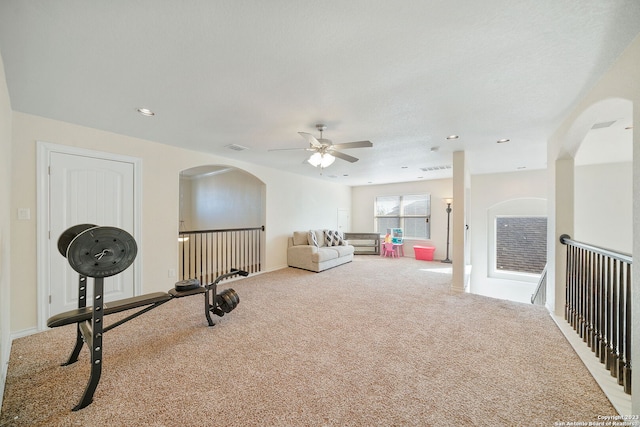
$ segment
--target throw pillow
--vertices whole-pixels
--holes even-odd
[[[329,246],[338,246],[343,244],[343,238],[339,232],[334,230],[325,230],[325,237],[326,245]]]
[[[326,246],[333,246],[333,239],[334,239],[332,230],[324,230],[324,233]]]
[[[316,234],[316,233],[312,230],[308,232],[308,241],[309,245],[316,246],[314,247],[319,247],[319,245]]]

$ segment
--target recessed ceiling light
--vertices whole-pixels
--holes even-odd
[[[458,139],[459,137],[459,135],[452,134],[452,135],[447,136],[446,139],[451,140]]]
[[[440,149],[439,148],[438,146],[433,146],[435,147],[431,147],[430,150],[432,152],[436,152]]]
[[[155,113],[151,110],[147,108],[144,108],[140,107],[142,108],[137,108],[137,112],[144,116],[150,117],[155,115]]]
[[[519,170],[527,169],[526,168],[526,166],[520,166],[516,168]]]
[[[633,129],[633,126],[629,126],[624,128],[626,129],[624,130],[628,130]]]
[[[401,166],[402,169],[406,169],[409,167],[407,166]]]
[[[505,143],[510,141],[510,139],[509,139],[503,138],[505,139],[501,139],[497,140],[497,143]]]
[[[343,174],[344,178],[345,177],[349,176],[349,174]]]

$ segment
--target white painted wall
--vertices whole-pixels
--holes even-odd
[[[189,194],[184,195],[184,200],[190,203],[189,208],[184,211],[190,214],[184,217],[186,230],[205,230],[250,227],[259,227],[263,225],[263,190],[264,184],[254,176],[237,169],[226,169],[220,173],[199,176],[189,179]]]
[[[575,222],[573,239],[613,250],[631,254],[633,250],[633,234],[629,232],[633,227],[633,190],[632,186],[633,170],[633,162],[575,166],[574,196],[574,214]]]
[[[431,240],[405,240],[404,250],[405,256],[414,257],[413,245],[427,245],[436,247],[433,259],[444,259],[446,255],[446,232],[447,220],[446,205],[442,199],[453,197],[452,179],[441,179],[437,180],[428,180],[403,183],[352,187],[351,232],[374,232],[374,205],[376,196],[411,194],[431,194]]]
[[[286,267],[286,239],[294,230],[337,226],[337,209],[351,207],[351,189],[345,186],[293,175],[286,172],[260,167],[226,158],[188,150],[17,112],[13,112],[13,132],[10,157],[13,168],[11,212],[20,207],[31,208],[31,221],[13,221],[11,229],[11,275],[21,279],[11,281],[11,331],[15,334],[34,329],[37,325],[35,256],[36,252],[36,140],[142,158],[143,179],[142,236],[137,256],[142,257],[142,292],[165,291],[174,286],[175,278],[168,277],[168,269],[178,269],[178,243],[176,237],[179,225],[178,210],[180,171],[205,164],[229,165],[248,172],[266,184],[266,223],[265,240],[266,248],[265,271]],[[3,150],[3,162],[7,152]]]
[[[5,383],[10,347],[10,294],[11,272],[10,262],[11,256],[10,244],[12,211],[11,207],[12,171],[11,141],[12,125],[12,114],[2,59],[0,55],[0,407],[2,403],[2,393]]]
[[[632,254],[640,254],[640,149],[634,149],[633,152],[633,217],[633,249]],[[632,300],[632,306],[631,310],[632,314],[632,354],[640,355],[640,298],[637,297],[640,293],[640,269],[636,266],[633,270],[633,279],[632,295],[636,295]],[[634,369],[632,375],[632,414],[640,414],[640,374],[638,369]],[[640,89],[637,77],[634,84],[636,85],[630,89],[635,90],[633,119],[634,123],[640,123]],[[633,147],[640,147],[640,131],[635,131],[633,137]],[[640,49],[638,49],[635,58],[637,64],[640,59]]]

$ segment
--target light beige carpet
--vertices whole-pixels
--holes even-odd
[[[206,326],[202,295],[174,300],[105,334],[103,374],[92,404],[78,412],[71,412],[83,393],[89,375],[89,354],[85,347],[77,364],[61,368],[73,346],[76,326],[68,326],[14,340],[0,421],[2,425],[53,426],[419,426],[552,426],[557,422],[587,422],[616,413],[554,323],[544,308],[449,291],[450,275],[441,273],[442,263],[359,255],[354,262],[318,274],[291,268],[243,279],[221,287],[234,287],[241,299],[239,307],[212,327]]]

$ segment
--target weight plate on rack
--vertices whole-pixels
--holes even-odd
[[[233,301],[235,307],[236,306],[239,304],[239,297],[235,290],[231,288],[230,288],[226,290],[227,293]]]
[[[67,251],[67,258],[71,266],[76,272],[89,277],[107,277],[115,275],[123,271],[131,265],[135,259],[137,252],[137,245],[134,238],[127,232],[119,228],[106,226],[90,228],[79,234],[72,240]]]
[[[58,240],[58,249],[62,256],[66,257],[68,248],[72,240],[79,234],[87,229],[97,227],[93,224],[79,224],[69,228],[63,232],[60,236]]]
[[[225,291],[220,294],[219,295],[220,299],[220,303],[219,305],[220,309],[226,313],[230,313],[235,307],[232,297],[229,296],[226,291]]]

